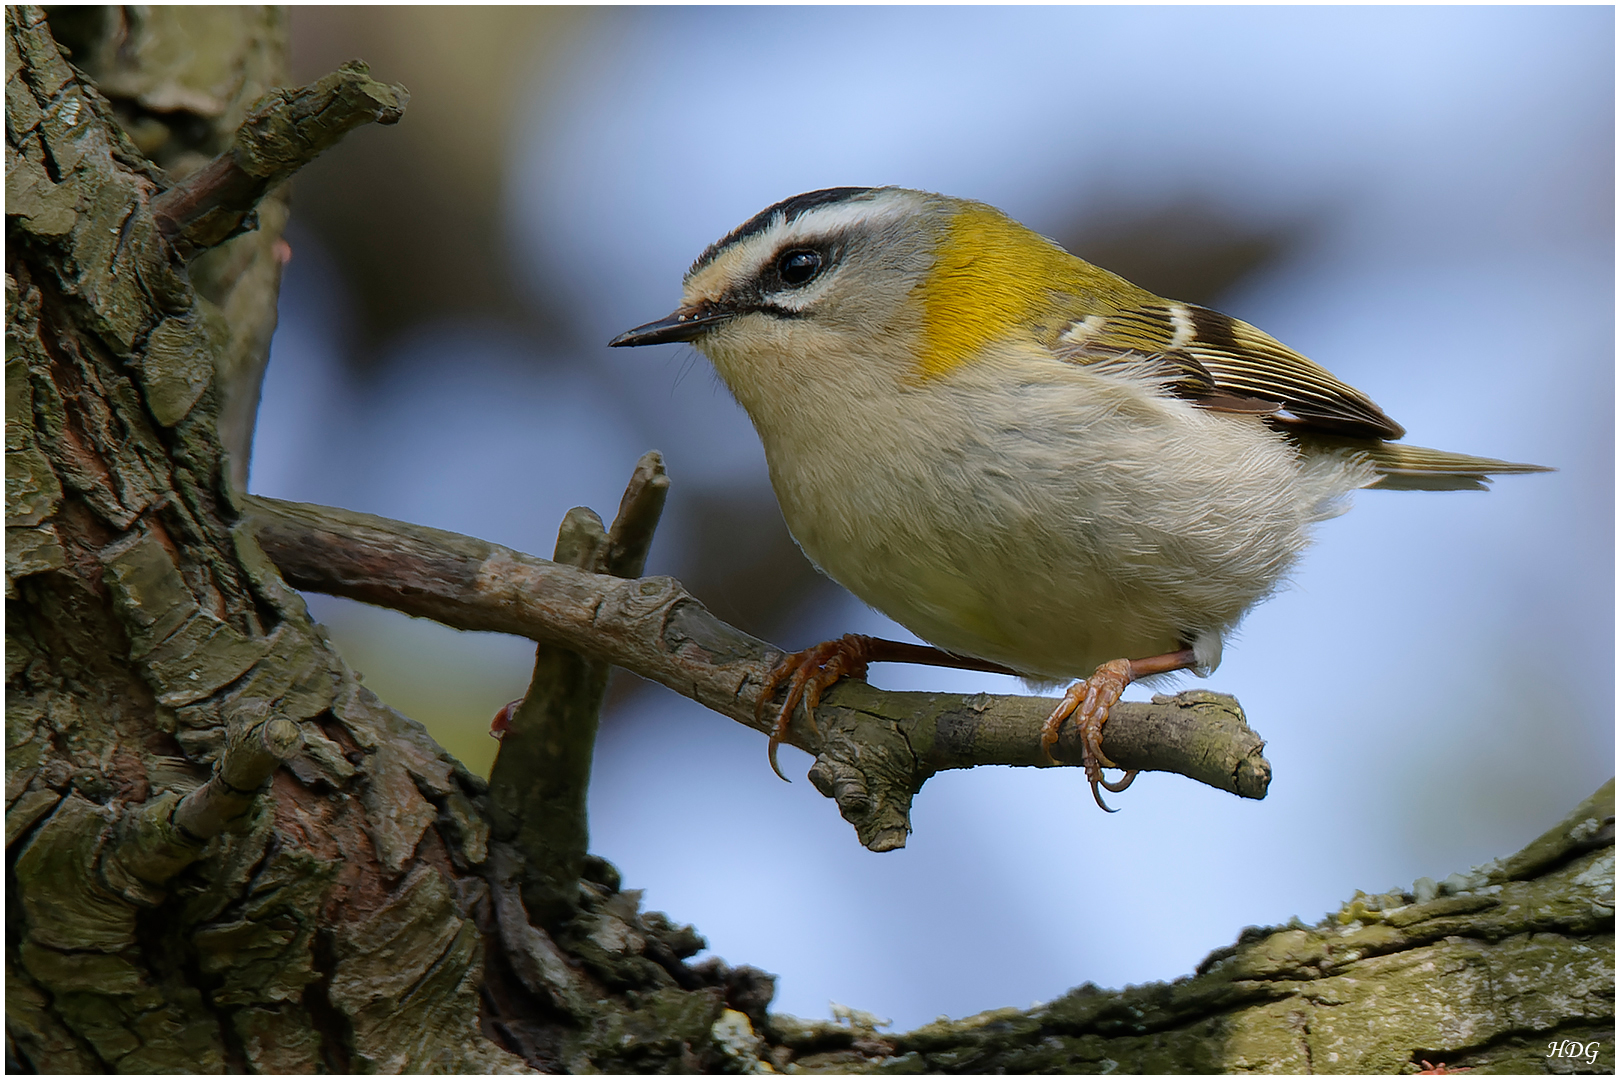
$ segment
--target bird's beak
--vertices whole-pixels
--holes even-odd
[[[636,327],[617,336],[608,343],[610,347],[622,347],[693,341],[718,324],[730,319],[734,313],[710,306],[698,307],[683,307],[665,318]]]

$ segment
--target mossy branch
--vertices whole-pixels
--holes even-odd
[[[150,209],[162,235],[187,255],[211,247],[253,227],[252,211],[264,194],[335,144],[351,130],[368,123],[391,125],[401,120],[410,95],[403,86],[388,86],[371,78],[367,64],[356,60],[344,64],[338,71],[302,88],[276,88],[258,101],[236,133],[232,149],[152,199]]]
[[[247,524],[289,582],[300,588],[350,597],[464,629],[509,633],[569,649],[620,666],[762,732],[770,730],[769,710],[757,709],[767,673],[784,652],[717,619],[671,577],[627,579],[584,571],[458,534],[334,508],[251,497],[243,501]],[[904,846],[912,795],[938,770],[997,764],[1045,767],[1039,732],[1054,702],[1032,697],[888,692],[849,679],[830,689],[818,709],[814,733],[799,712],[786,741],[817,756],[810,778],[854,826],[863,845],[878,851]],[[1104,751],[1124,768],[1173,772],[1247,798],[1263,798],[1271,775],[1260,737],[1249,729],[1236,702],[1222,695],[1194,691],[1145,703],[1124,702],[1116,707],[1104,735]],[[1065,763],[1081,760],[1079,742],[1068,727],[1056,753]]]

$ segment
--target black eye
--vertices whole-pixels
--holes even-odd
[[[795,287],[804,285],[819,273],[823,262],[822,256],[818,251],[807,249],[793,249],[781,255],[777,264],[777,271],[782,281],[789,286]]]

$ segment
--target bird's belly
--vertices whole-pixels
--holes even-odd
[[[1025,546],[1021,557],[1009,551],[1009,535],[998,528],[1005,523],[960,512],[952,529],[931,528],[939,519],[925,515],[906,523],[869,521],[855,533],[829,542],[822,520],[793,529],[807,554],[820,568],[864,601],[931,643],[952,652],[993,660],[1030,674],[1059,679],[1085,675],[1106,659],[1154,655],[1178,648],[1197,627],[1191,620],[1193,600],[1168,589],[1135,589],[1100,565],[1096,552],[1083,552],[1056,530],[1045,538],[1044,552]]]
[[[772,477],[789,528],[813,562],[864,601],[937,646],[1054,679],[1084,676],[1105,660],[1172,652],[1202,633],[1222,634],[1275,586],[1304,545],[1310,515],[1297,488],[1298,467],[1290,451],[1261,427],[1223,417],[1214,425],[1190,410],[1139,417],[1100,408],[1077,418],[1069,401],[1055,418],[1020,400],[1001,422],[979,393],[972,424],[944,425],[944,436],[919,438],[918,426],[874,452],[771,455]],[[877,437],[866,429],[841,442],[870,449]],[[1179,444],[1198,449],[1177,457]]]

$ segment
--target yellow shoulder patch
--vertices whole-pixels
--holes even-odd
[[[988,206],[968,203],[953,217],[936,252],[936,263],[919,291],[923,309],[922,341],[918,357],[919,375],[925,379],[941,376],[973,358],[987,345],[1022,333],[1034,333],[1033,323],[1052,307],[1054,295],[1072,290],[1077,271],[1084,264],[1049,241]]]

